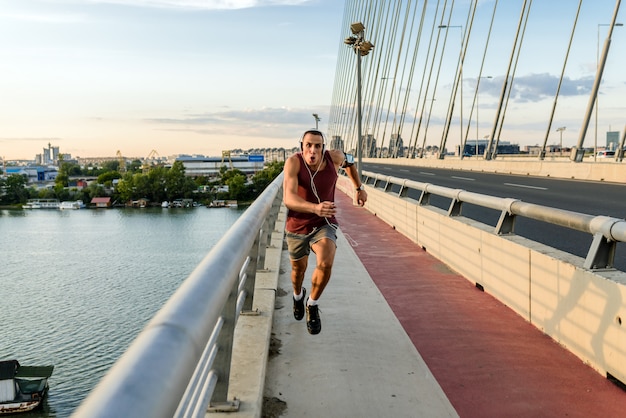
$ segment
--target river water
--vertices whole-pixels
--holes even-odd
[[[50,390],[43,409],[26,417],[68,417],[154,315],[242,213],[239,209],[198,207],[191,209],[112,209],[0,211],[0,359],[18,359],[22,365],[54,365],[55,369],[50,381]]]

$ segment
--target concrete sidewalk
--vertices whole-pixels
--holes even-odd
[[[452,417],[457,415],[438,384],[343,234],[339,230],[337,252],[331,280],[320,301],[321,334],[309,335],[306,328],[306,318],[298,322],[293,318],[290,267],[287,250],[283,252],[273,324],[272,348],[266,376],[264,417],[301,417]],[[312,252],[304,286],[310,290],[311,269],[316,263]]]
[[[253,309],[259,314],[240,316],[236,328],[228,400],[239,400],[239,409],[235,412],[211,412],[208,417],[250,418],[303,417],[453,417],[458,416],[360,261],[343,233],[339,232],[338,245],[332,279],[320,302],[322,332],[318,335],[308,335],[305,320],[297,321],[293,318],[289,260],[283,233],[286,210],[282,207],[266,256],[265,270],[257,272]],[[310,288],[311,268],[305,278],[305,287]],[[310,268],[316,264],[311,254]]]

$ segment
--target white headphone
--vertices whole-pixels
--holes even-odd
[[[324,151],[326,143],[326,138],[324,134],[320,130],[314,129],[310,129],[306,131],[305,131],[300,138],[299,142],[301,151],[303,151],[303,139],[305,135],[310,133],[312,134],[321,136],[323,140],[322,149],[322,155]]]

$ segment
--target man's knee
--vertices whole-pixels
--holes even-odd
[[[298,275],[296,276],[301,276],[305,274],[307,267],[307,262],[306,258],[301,258],[303,259],[296,260],[292,260],[292,273]]]
[[[332,263],[328,262],[321,261],[317,263],[316,268],[318,270],[325,275],[330,275],[330,274],[332,270]]]

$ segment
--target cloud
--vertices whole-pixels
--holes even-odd
[[[77,23],[85,21],[86,17],[80,14],[60,14],[56,13],[44,14],[18,13],[0,13],[0,19],[14,20],[39,23],[60,24],[66,24]]]
[[[278,108],[267,108],[256,109],[227,110],[186,115],[180,118],[156,118],[146,120],[147,122],[160,125],[162,130],[176,130],[196,133],[202,135],[209,135],[228,134],[240,136],[271,136],[279,138],[290,138],[304,129],[310,128],[314,123],[313,112],[318,111],[321,115],[329,109],[302,109],[282,107]]]
[[[61,141],[62,139],[63,138],[47,137],[37,137],[39,138],[31,137],[23,137],[19,138],[15,137],[16,138],[6,137],[4,138],[0,137],[0,143],[12,143],[16,142],[20,143],[26,141],[30,141],[37,142],[44,141],[48,142],[55,141]]]
[[[169,8],[188,10],[229,10],[251,8],[273,6],[296,6],[306,4],[312,0],[89,0],[93,3],[104,3],[140,7]]]
[[[522,76],[516,76],[513,82],[511,96],[515,101],[523,103],[536,102],[549,98],[553,98],[556,93],[559,81],[559,77],[548,73],[532,74]],[[593,85],[594,79],[593,75],[576,79],[565,77],[562,81],[559,94],[561,97],[568,96],[585,96],[589,94]],[[497,98],[501,93],[502,86],[504,79],[503,77],[492,77],[494,78],[481,80],[480,89],[481,94],[489,94]],[[471,82],[475,83],[476,79]]]
[[[288,124],[293,123],[298,124],[312,120],[312,114],[310,110],[294,109],[285,107],[279,108],[268,108],[235,110],[228,110],[216,112],[210,112],[198,114],[190,114],[181,118],[161,118],[149,119],[150,122],[179,125],[201,125],[213,123],[226,124],[262,123],[283,124]]]

